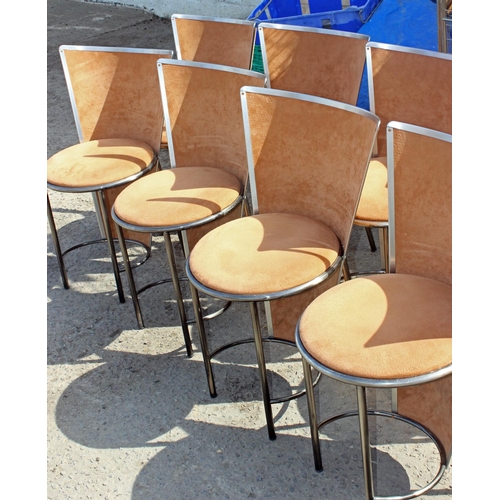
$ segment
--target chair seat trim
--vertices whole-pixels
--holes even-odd
[[[258,294],[232,294],[212,289],[198,281],[191,271],[188,259],[186,263],[186,272],[190,281],[198,290],[211,296],[222,300],[238,302],[256,302],[280,299],[301,293],[320,284],[327,279],[341,266],[344,259],[344,255],[339,255],[327,270],[312,280],[292,288],[275,292]]]

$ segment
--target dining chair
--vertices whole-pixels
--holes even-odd
[[[376,272],[386,272],[388,265],[388,243],[387,239],[388,215],[387,163],[386,144],[386,129],[388,122],[395,120],[452,134],[452,58],[451,54],[373,42],[369,42],[366,47],[366,56],[370,110],[381,118],[381,123],[373,158],[370,164],[355,220],[356,226],[365,227],[369,236],[372,229],[378,229],[381,261],[381,271],[371,270],[361,270],[360,274]],[[346,262],[346,275],[350,275]]]
[[[245,200],[244,194],[248,176],[244,133],[240,99],[240,89],[248,84],[258,87],[265,85],[265,76],[260,73],[226,66],[188,61],[161,59],[157,65],[167,132],[171,168],[154,173],[131,184],[116,198],[112,211],[122,249],[131,294],[139,327],[143,327],[144,323],[137,290],[122,236],[124,228],[146,234],[163,233],[169,268],[188,355],[192,355],[187,317],[172,242],[179,233],[184,252],[188,256],[189,250],[204,233],[224,222],[241,216]],[[147,286],[163,283],[169,280],[160,280]]]
[[[451,455],[452,292],[452,136],[442,132],[399,122],[390,122],[387,126],[387,149],[389,204],[389,273],[358,277],[340,284],[317,297],[305,310],[297,324],[296,340],[303,362],[315,469],[323,470],[319,433],[323,426],[348,416],[358,416],[366,499],[383,498],[409,499],[423,494],[438,483],[445,471]],[[386,417],[412,425],[427,436],[437,448],[440,462],[436,475],[426,486],[403,495],[386,497],[375,496],[368,416]],[[358,409],[335,415],[318,422],[311,368],[335,380],[355,386]],[[366,389],[393,389],[392,410],[367,408]]]
[[[157,168],[163,118],[156,64],[157,58],[170,58],[174,52],[167,50],[141,49],[134,48],[75,46],[64,45],[59,49],[78,135],[79,143],[59,151],[47,160],[47,189],[67,193],[92,193],[102,238],[75,245],[62,252],[48,193],[47,198],[47,215],[64,288],[70,288],[63,256],[69,252],[87,245],[105,242],[108,247],[120,303],[125,301],[114,243],[116,235],[109,218],[109,212],[114,200],[123,187]],[[143,246],[148,259],[150,250],[150,238],[138,233],[126,231],[125,238]]]
[[[251,69],[254,48],[255,30],[255,22],[251,21],[236,19],[184,14],[172,14],[171,19],[176,55],[177,60],[182,60],[224,65],[244,69]],[[164,127],[161,145],[162,149],[169,148],[166,130]]]
[[[308,95],[272,89],[244,87],[241,91],[251,197],[251,215],[222,225],[203,236],[192,249],[186,263],[186,269],[191,285],[196,318],[210,394],[217,396],[211,359],[225,348],[254,341],[269,439],[273,440],[276,436],[271,405],[297,397],[299,393],[284,397],[271,398],[266,370],[263,342],[276,342],[293,346],[294,328],[299,315],[316,294],[338,283],[355,213],[378,125],[379,119],[368,111],[335,101]],[[240,339],[210,351],[199,304],[198,291],[222,300],[245,302],[249,303],[254,338]],[[289,307],[286,316],[274,317],[270,304],[292,297],[293,307]],[[261,303],[266,311],[268,337],[262,337],[258,308]]]
[[[258,30],[261,46],[264,71],[268,76],[268,87],[282,90],[302,93],[339,101],[356,106],[364,68],[366,55],[366,45],[370,39],[368,35],[335,30],[268,23],[259,23]]]

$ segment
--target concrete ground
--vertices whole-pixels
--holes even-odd
[[[95,245],[67,254],[66,263],[71,289],[63,290],[49,231],[47,226],[47,498],[52,500],[75,499],[187,499],[202,498],[330,499],[363,499],[362,470],[357,423],[352,417],[326,427],[322,433],[323,473],[314,470],[305,397],[273,407],[278,438],[272,443],[267,436],[254,353],[252,344],[226,351],[218,357],[215,368],[218,398],[209,397],[196,329],[192,329],[195,353],[192,359],[186,358],[172,291],[168,284],[153,288],[140,296],[147,328],[138,330],[131,301],[119,304],[105,246]],[[170,21],[130,8],[65,0],[48,0],[47,67],[47,157],[78,141],[57,48],[63,44],[119,46],[174,49]],[[370,419],[375,447],[374,460],[377,494],[384,495],[400,494],[425,484],[434,474],[437,456],[433,446],[418,431],[385,419]],[[49,193],[63,248],[99,236],[91,196]],[[267,350],[273,392],[283,394],[301,384],[301,361],[293,349],[273,346]],[[233,304],[224,314],[208,323],[209,340],[215,345],[224,340],[251,336],[250,314],[246,304]],[[319,385],[321,419],[335,411],[355,408],[355,389],[323,379]],[[380,255],[370,253],[364,231],[355,227],[351,241],[351,270],[378,268]],[[161,239],[155,236],[152,257],[135,272],[139,286],[167,275],[167,267]],[[451,466],[436,488],[421,498],[449,500],[452,496]],[[388,409],[388,393],[368,393],[371,404]]]

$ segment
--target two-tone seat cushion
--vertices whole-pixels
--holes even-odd
[[[370,161],[356,214],[356,222],[362,222],[368,225],[386,225],[388,220],[388,192],[387,157],[374,158]]]
[[[117,197],[114,204],[114,213],[122,221],[143,230],[150,228],[163,228],[166,232],[169,227],[187,224],[202,220],[220,212],[235,203],[240,196],[241,187],[238,179],[230,173],[222,169],[211,167],[197,167],[193,166],[163,170],[142,177],[125,188]]]
[[[322,223],[301,215],[273,213],[242,218],[225,224],[211,231],[202,238],[192,250],[189,261],[189,268],[195,279],[212,290],[235,295],[264,294],[288,290],[309,282],[319,276],[332,266],[341,251],[341,244],[332,230]]]
[[[47,162],[47,181],[50,187],[72,190],[86,190],[90,191],[105,188],[139,174],[151,164],[155,157],[155,152],[148,144],[135,140],[118,138],[87,141],[67,148],[53,155]]]
[[[406,274],[381,274],[350,280],[326,291],[312,302],[304,312],[300,320],[297,334],[306,351],[322,365],[336,372],[354,377],[382,380],[416,377],[449,366],[452,360],[452,290],[451,286],[436,280]]]

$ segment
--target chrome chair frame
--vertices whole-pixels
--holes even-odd
[[[319,473],[323,470],[320,446],[319,431],[323,426],[346,417],[357,416],[359,420],[359,429],[363,464],[365,496],[366,500],[407,500],[420,496],[434,487],[440,480],[445,472],[449,462],[444,446],[438,437],[430,430],[415,420],[398,414],[396,389],[429,383],[443,378],[452,374],[452,364],[432,372],[413,377],[393,379],[374,379],[353,376],[330,369],[311,356],[300,339],[300,318],[295,331],[296,344],[302,358],[306,388],[311,437],[315,467]],[[375,496],[369,435],[368,416],[378,416],[387,417],[401,421],[413,426],[429,437],[438,450],[440,458],[439,468],[435,476],[427,485],[407,495],[385,497]],[[318,423],[318,419],[312,377],[312,368],[333,379],[356,387],[358,411],[350,411],[330,417]],[[400,122],[392,121],[387,126],[388,182],[389,196],[388,247],[388,273],[392,274],[396,272],[395,261],[396,246],[395,241],[394,175],[393,129],[398,129],[425,135],[451,143],[452,135]],[[383,389],[392,389],[392,411],[369,410],[366,399],[366,388]]]
[[[112,183],[81,188],[70,188],[58,186],[47,182],[48,189],[68,193],[92,193],[97,218],[102,238],[81,243],[62,251],[48,193],[47,194],[47,214],[55,251],[60,271],[62,283],[65,289],[70,289],[63,256],[72,251],[85,246],[100,243],[107,243],[111,260],[119,301],[124,304],[125,298],[120,274],[124,269],[120,268],[117,258],[108,215],[108,208],[105,201],[104,190],[124,185],[133,181],[149,172],[158,165],[159,160],[157,153],[150,164],[140,172],[136,174]],[[90,50],[98,52],[121,52],[150,54],[157,53],[173,56],[173,50],[140,49],[136,48],[83,46],[72,46],[62,45],[59,50],[73,114],[77,131],[79,142],[84,142],[83,134],[70,75],[64,53],[65,50]],[[135,267],[142,264],[150,257],[150,249],[138,241],[133,243],[142,246],[145,250],[145,257],[133,266]]]
[[[323,273],[307,283],[290,289],[277,292],[258,294],[231,294],[212,289],[199,282],[190,270],[189,257],[186,261],[186,272],[189,279],[192,293],[196,322],[198,329],[206,374],[211,397],[215,398],[217,394],[211,360],[219,353],[234,346],[253,342],[255,346],[257,362],[269,440],[276,440],[276,435],[271,405],[298,398],[306,393],[305,389],[286,397],[271,398],[266,369],[266,363],[263,346],[263,342],[275,342],[295,347],[295,342],[273,337],[270,301],[298,294],[314,287],[324,281],[344,264],[346,248],[341,248],[338,256],[334,263]],[[253,337],[229,343],[210,351],[198,297],[198,291],[219,299],[234,302],[249,302],[252,323]],[[363,109],[346,104],[319,97],[279,90],[265,88],[243,87],[241,91],[242,109],[246,143],[250,186],[252,205],[252,215],[259,215],[259,207],[251,142],[249,118],[245,92],[249,91],[264,95],[273,95],[322,104],[352,111],[370,118],[375,121],[379,119]],[[263,337],[261,327],[258,308],[258,303],[263,303],[270,337]],[[316,384],[319,380],[319,375],[312,384]]]
[[[241,206],[243,216],[246,202],[245,195],[245,186],[240,186],[239,197],[230,205],[217,213],[202,219],[183,224],[166,226],[148,227],[132,225],[123,221],[117,216],[113,207],[111,213],[117,230],[132,299],[139,328],[144,328],[144,322],[138,297],[139,293],[157,285],[169,282],[173,284],[180,319],[188,357],[192,357],[193,353],[188,324],[192,324],[196,321],[188,319],[180,286],[180,281],[186,281],[187,277],[180,277],[178,273],[175,255],[172,242],[172,235],[178,235],[180,240],[185,258],[189,258],[189,245],[186,230],[204,225],[221,218]],[[123,236],[123,228],[146,233],[163,233],[171,279],[164,279],[144,286],[141,290],[137,291]],[[157,65],[167,134],[169,147],[168,149],[171,168],[176,169],[175,145],[173,141],[172,130],[168,109],[168,101],[165,89],[165,81],[161,66],[166,64],[189,67],[193,66],[202,68],[223,70],[239,74],[246,74],[265,79],[265,75],[249,70],[213,64],[170,59],[159,59]],[[231,304],[227,300],[223,307],[213,313],[202,316],[206,321],[223,313]],[[198,298],[194,308],[200,307]]]
[[[376,42],[368,42],[366,49],[366,64],[368,80],[369,108],[372,113],[377,114],[373,81],[373,68],[371,52],[372,47],[392,50],[412,54],[416,54],[448,60],[452,59],[451,54],[442,53],[434,51],[422,49],[406,47],[391,44]],[[388,230],[388,221],[378,222],[355,219],[354,224],[365,228],[370,246],[372,252],[376,251],[376,246],[371,229],[378,229],[379,233],[379,240],[381,263],[381,270],[377,271],[358,272],[356,275],[383,273],[387,272],[389,267]],[[374,146],[373,155],[375,159],[378,152],[377,140]],[[345,271],[350,279],[351,275],[348,269],[346,261]],[[437,86],[440,83],[436,82]]]

